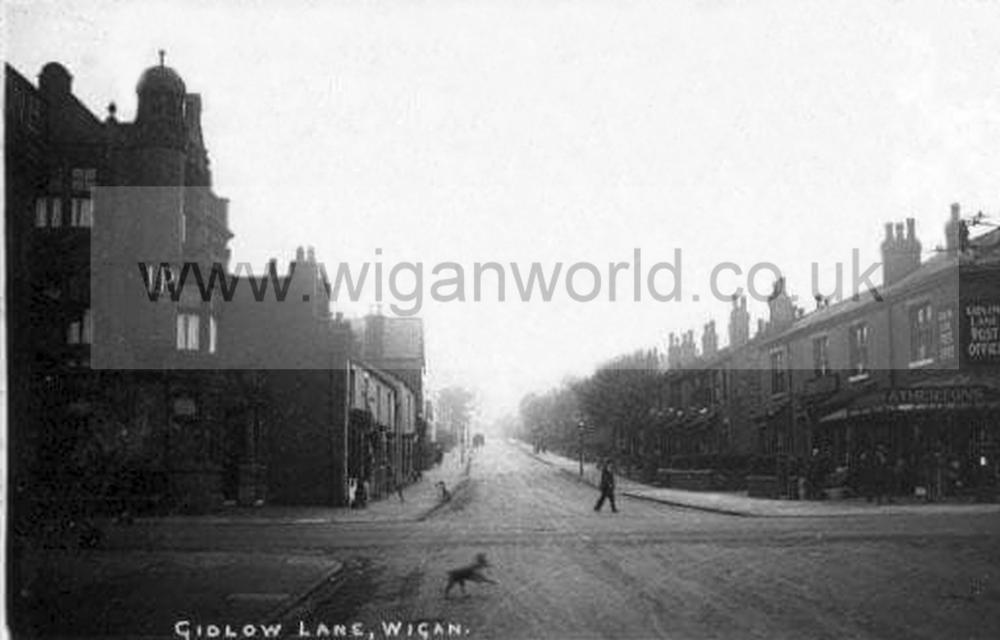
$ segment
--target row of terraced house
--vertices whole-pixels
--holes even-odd
[[[671,337],[661,391],[649,399],[650,410],[659,418],[655,436],[617,442],[619,450],[626,456],[638,446],[654,453],[664,481],[707,488],[726,483],[724,475],[709,473],[711,467],[725,467],[727,459],[750,460],[750,493],[766,496],[797,496],[796,476],[804,477],[811,465],[822,463],[827,476],[818,480],[834,490],[850,482],[878,449],[896,471],[894,491],[920,495],[996,495],[1000,466],[1000,230],[994,229],[970,239],[970,222],[955,203],[945,224],[947,244],[924,261],[914,222],[886,225],[882,245],[883,286],[833,303],[820,297],[810,311],[796,307],[782,278],[768,299],[768,319],[760,319],[753,334],[745,296],[733,299],[728,328],[729,345],[720,349],[714,322],[705,326],[698,348],[694,331]]]
[[[14,517],[30,520],[39,508],[51,516],[55,509],[204,510],[226,503],[347,505],[351,487],[363,483],[374,498],[414,476],[424,460],[423,325],[419,319],[382,317],[378,312],[352,321],[330,311],[329,283],[312,249],[298,248],[282,274],[273,260],[258,278],[230,269],[229,201],[215,193],[201,125],[201,100],[162,59],[145,71],[138,82],[135,121],[120,121],[114,103],[100,119],[73,94],[71,73],[57,62],[43,66],[36,85],[8,65],[5,71],[5,127],[8,347],[11,495]],[[178,287],[180,272],[194,265],[208,278],[214,268],[236,285],[229,295],[216,287],[207,296],[190,279]],[[267,277],[272,288],[262,297],[252,288]]]

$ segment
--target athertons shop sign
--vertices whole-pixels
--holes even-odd
[[[986,400],[986,394],[984,389],[980,387],[944,387],[940,388],[911,388],[893,389],[886,392],[884,400],[886,405],[894,406],[899,405],[972,405],[980,403]]]

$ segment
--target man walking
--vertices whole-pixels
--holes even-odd
[[[594,508],[595,511],[600,511],[606,498],[609,501],[613,512],[617,513],[614,492],[615,481],[610,459],[606,459],[601,466],[600,489],[601,494]]]

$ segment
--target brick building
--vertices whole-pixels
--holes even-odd
[[[933,488],[954,491],[995,483],[1000,467],[1000,344],[996,332],[1000,317],[1000,231],[993,231],[969,241],[956,204],[946,230],[947,246],[923,262],[912,218],[904,225],[887,225],[883,248],[884,284],[879,290],[829,306],[819,300],[818,309],[769,334],[761,343],[761,355],[767,358],[764,406],[780,404],[787,408],[777,421],[759,416],[763,445],[773,451],[806,458],[815,447],[828,452],[836,465],[856,466],[861,454],[881,444],[906,473],[905,485],[927,487],[941,484],[940,466],[949,466],[953,486]]]
[[[261,278],[229,273],[228,201],[215,194],[200,120],[202,101],[162,59],[138,79],[136,120],[121,122],[113,104],[101,121],[73,95],[70,72],[56,62],[44,65],[37,87],[9,65],[5,70],[7,284],[12,478],[14,515],[30,522],[38,507],[50,516],[56,503],[70,510],[205,510],[225,502],[346,505],[349,461],[348,423],[352,408],[348,371],[361,354],[347,322],[329,312],[329,284],[312,254],[301,249],[281,277],[273,261]],[[386,441],[376,470],[378,487],[386,485],[385,469],[407,478],[412,463],[422,392],[422,325],[418,324],[419,363],[392,359],[393,331],[375,332],[380,363],[398,367],[399,375],[384,371],[379,363],[364,365],[392,387],[392,420],[375,419]]]
[[[428,427],[429,418],[422,409],[425,405],[425,399],[423,378],[426,368],[424,327],[421,317],[388,317],[379,311],[365,316],[356,328],[356,338],[364,361],[390,374],[414,394],[414,429],[404,432],[394,444],[399,450],[396,454],[402,461],[407,474],[412,470],[421,469],[427,464],[429,450]]]
[[[729,327],[730,345],[718,351],[714,326],[706,326],[700,354],[696,350],[692,331],[680,339],[671,336],[664,392],[668,397],[662,433],[664,466],[677,456],[751,454],[769,462],[756,472],[786,479],[816,454],[829,458],[829,464],[856,473],[861,455],[881,445],[898,471],[896,491],[910,491],[917,487],[939,494],[992,490],[1000,476],[1000,342],[1000,231],[994,230],[971,240],[956,204],[946,225],[947,246],[924,261],[913,220],[888,226],[882,245],[884,281],[877,291],[863,292],[833,304],[820,298],[810,313],[794,306],[781,279],[768,300],[769,318],[760,321],[752,338],[744,301],[734,301]],[[790,486],[779,480],[771,491],[791,494]]]
[[[219,501],[218,466],[224,444],[218,436],[225,413],[225,381],[211,371],[217,326],[211,301],[192,303],[168,300],[155,304],[131,304],[145,294],[141,277],[123,247],[163,263],[228,261],[227,202],[213,193],[207,153],[200,129],[200,96],[187,93],[183,80],[161,62],[143,73],[136,88],[138,105],[134,122],[119,122],[112,104],[104,120],[97,119],[73,94],[71,73],[55,62],[42,67],[37,87],[10,66],[6,66],[6,211],[10,373],[11,461],[15,516],[26,514],[36,503],[66,502],[78,506],[115,495],[123,501],[158,497],[180,508],[197,508]],[[108,269],[112,279],[99,280],[96,269]]]

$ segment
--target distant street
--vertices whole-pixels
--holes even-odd
[[[475,460],[471,484],[448,508],[425,522],[335,529],[306,528],[288,536],[302,545],[320,545],[336,552],[346,564],[341,578],[286,617],[286,627],[363,623],[365,629],[384,633],[383,623],[420,620],[458,625],[471,637],[498,638],[662,637],[667,638],[737,637],[744,638],[1000,638],[1000,519],[995,514],[962,516],[931,514],[802,519],[753,519],[699,512],[623,498],[619,514],[592,512],[596,491],[531,458],[519,449],[494,441]],[[470,584],[468,597],[443,598],[446,569],[468,563],[478,551],[486,553],[493,566],[488,572],[499,584]]]

